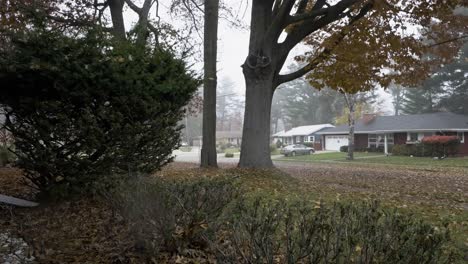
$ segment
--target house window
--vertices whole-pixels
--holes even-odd
[[[418,133],[408,133],[407,141],[410,142],[417,142],[418,140]]]
[[[309,142],[314,142],[315,140],[314,136],[309,136],[308,139]]]
[[[461,143],[464,143],[464,132],[457,132],[457,135],[460,140]]]
[[[369,134],[368,137],[368,147],[372,148],[375,147],[375,148],[380,147],[384,147],[385,143],[385,134]],[[393,145],[394,143],[394,135],[392,134],[386,134],[387,136],[387,144],[389,145]]]
[[[368,137],[368,147],[373,148],[377,147],[377,135],[375,134],[369,134]]]

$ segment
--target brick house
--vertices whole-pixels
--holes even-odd
[[[457,135],[461,141],[461,145],[459,149],[459,155],[468,156],[468,116],[461,115],[447,112],[438,112],[434,113],[411,115],[387,116],[379,116],[372,114],[367,114],[355,123],[355,145],[356,149],[374,147],[384,147],[387,153],[390,145],[413,144],[420,142],[425,136],[442,135]],[[348,135],[349,129],[348,125],[342,125],[332,128],[328,128],[316,133],[321,135],[325,150],[339,150],[340,146],[348,145]]]

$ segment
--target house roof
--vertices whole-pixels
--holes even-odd
[[[235,138],[242,138],[242,131],[216,131],[216,138],[218,139]]]
[[[367,122],[363,119],[358,120],[355,125],[355,133],[370,133],[395,132],[418,131],[468,131],[468,116],[461,115],[447,112],[439,112],[434,113],[411,115],[387,116],[377,116],[371,119],[367,119]],[[333,128],[328,128],[317,133],[319,134],[341,134],[349,132],[349,125],[341,125]]]
[[[273,137],[282,137],[299,136],[303,136],[312,134],[325,128],[333,128],[334,126],[330,124],[319,124],[317,125],[301,126],[290,129],[292,130],[277,132],[279,133],[274,134]]]
[[[287,131],[283,130],[281,131],[280,131],[272,135],[272,137],[283,137],[286,132]]]

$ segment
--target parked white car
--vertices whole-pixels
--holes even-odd
[[[308,147],[302,144],[292,144],[294,145],[290,145],[283,147],[280,151],[280,153],[286,156],[306,155],[310,155],[314,153],[315,152],[314,148]]]

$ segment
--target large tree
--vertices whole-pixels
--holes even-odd
[[[386,85],[390,82],[382,71],[386,67],[397,73],[412,73],[419,76],[427,73],[430,64],[420,63],[423,67],[415,67],[424,59],[421,55],[425,47],[420,42],[421,37],[414,34],[401,33],[409,24],[431,29],[429,34],[421,33],[427,43],[446,40],[445,51],[456,49],[455,41],[447,41],[461,38],[458,30],[447,31],[444,27],[462,28],[466,20],[457,18],[453,11],[456,6],[463,5],[462,1],[414,0],[410,1],[396,0],[387,1],[371,0],[344,0],[336,1],[316,0],[253,0],[249,49],[249,53],[242,67],[246,84],[246,104],[241,155],[239,167],[271,167],[272,163],[269,152],[270,116],[273,93],[280,84],[293,80],[309,73],[310,77],[314,82],[314,87],[320,88],[321,80],[327,80],[325,85],[334,88],[344,89],[349,93],[373,87],[376,76],[383,77],[379,81]],[[306,62],[304,68],[288,73],[281,73],[283,66],[291,50],[303,41],[314,48],[301,59]],[[368,80],[364,86],[359,83],[345,83],[351,75],[358,80]],[[348,57],[346,52],[352,50],[361,56]],[[332,76],[339,76],[344,73],[346,78],[338,78],[333,82]],[[355,67],[357,62],[365,67]]]

